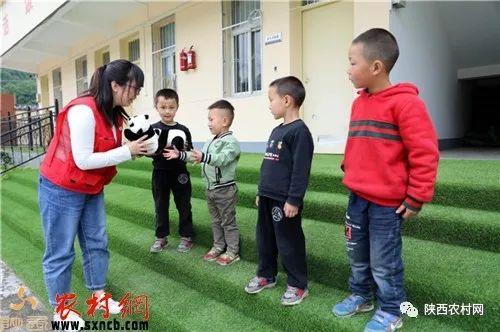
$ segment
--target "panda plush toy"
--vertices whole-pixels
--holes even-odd
[[[149,143],[147,146],[147,155],[153,155],[161,152],[165,148],[167,141],[167,137],[166,133],[163,133],[161,129],[155,128],[152,127],[148,120],[149,116],[144,114],[140,115],[133,116],[128,120],[128,124],[129,128],[125,129],[124,132],[125,137],[130,141],[134,141],[140,138],[145,135],[147,135],[145,142]]]

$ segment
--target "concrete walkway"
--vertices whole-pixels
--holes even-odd
[[[37,152],[29,153],[25,152],[21,153],[19,152],[15,152],[12,156],[12,152],[8,149],[6,149],[6,152],[8,152],[12,159],[14,164],[18,163],[22,161],[28,160],[39,154]],[[45,155],[42,155],[20,166],[21,167],[23,167],[38,168],[42,161]]]
[[[51,331],[50,320],[52,319],[52,315],[38,298],[36,298],[28,287],[17,277],[12,269],[7,266],[4,262],[0,260],[0,331],[17,332],[40,332]]]
[[[441,151],[440,156],[444,159],[453,159],[476,160],[500,160],[500,148],[488,148],[466,147],[458,148],[447,150]]]

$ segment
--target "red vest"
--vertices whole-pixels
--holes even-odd
[[[66,105],[57,117],[56,128],[55,134],[51,141],[46,155],[40,167],[40,173],[45,177],[55,184],[68,190],[88,194],[96,194],[102,191],[104,185],[108,184],[117,173],[115,166],[89,170],[81,170],[75,164],[71,148],[70,132],[67,117],[69,108],[75,105],[85,105],[91,108],[95,119],[94,148],[94,152],[104,152],[121,146],[121,129],[122,121],[120,117],[117,133],[117,139],[115,140],[112,129],[104,116],[98,109],[93,97],[89,96],[76,98]]]

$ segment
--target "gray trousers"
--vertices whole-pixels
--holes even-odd
[[[213,242],[213,247],[218,250],[223,251],[227,247],[227,252],[234,255],[239,254],[239,231],[236,222],[236,213],[237,193],[238,189],[235,184],[224,187],[218,188],[211,190],[206,189],[206,198],[209,212],[212,220]]]

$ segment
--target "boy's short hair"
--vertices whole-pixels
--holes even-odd
[[[166,99],[175,99],[178,106],[179,102],[179,98],[177,93],[175,90],[166,88],[167,89],[160,89],[156,94],[154,100],[155,105],[157,104],[158,100],[159,97],[163,97]]]
[[[352,44],[356,44],[358,43],[363,44],[363,54],[366,59],[371,62],[377,60],[382,61],[388,73],[391,71],[399,56],[399,50],[396,38],[387,30],[380,28],[374,28],[364,32],[353,40]]]
[[[234,108],[232,104],[226,100],[222,99],[215,102],[208,107],[208,110],[211,110],[217,108],[217,109],[221,109],[225,111],[225,115],[229,118],[230,122],[229,125],[231,125],[233,121],[234,117]]]
[[[270,83],[269,87],[275,87],[277,92],[280,97],[284,97],[285,95],[289,95],[293,99],[296,106],[299,107],[302,105],[306,94],[304,86],[298,78],[294,76],[288,76],[277,79]]]

